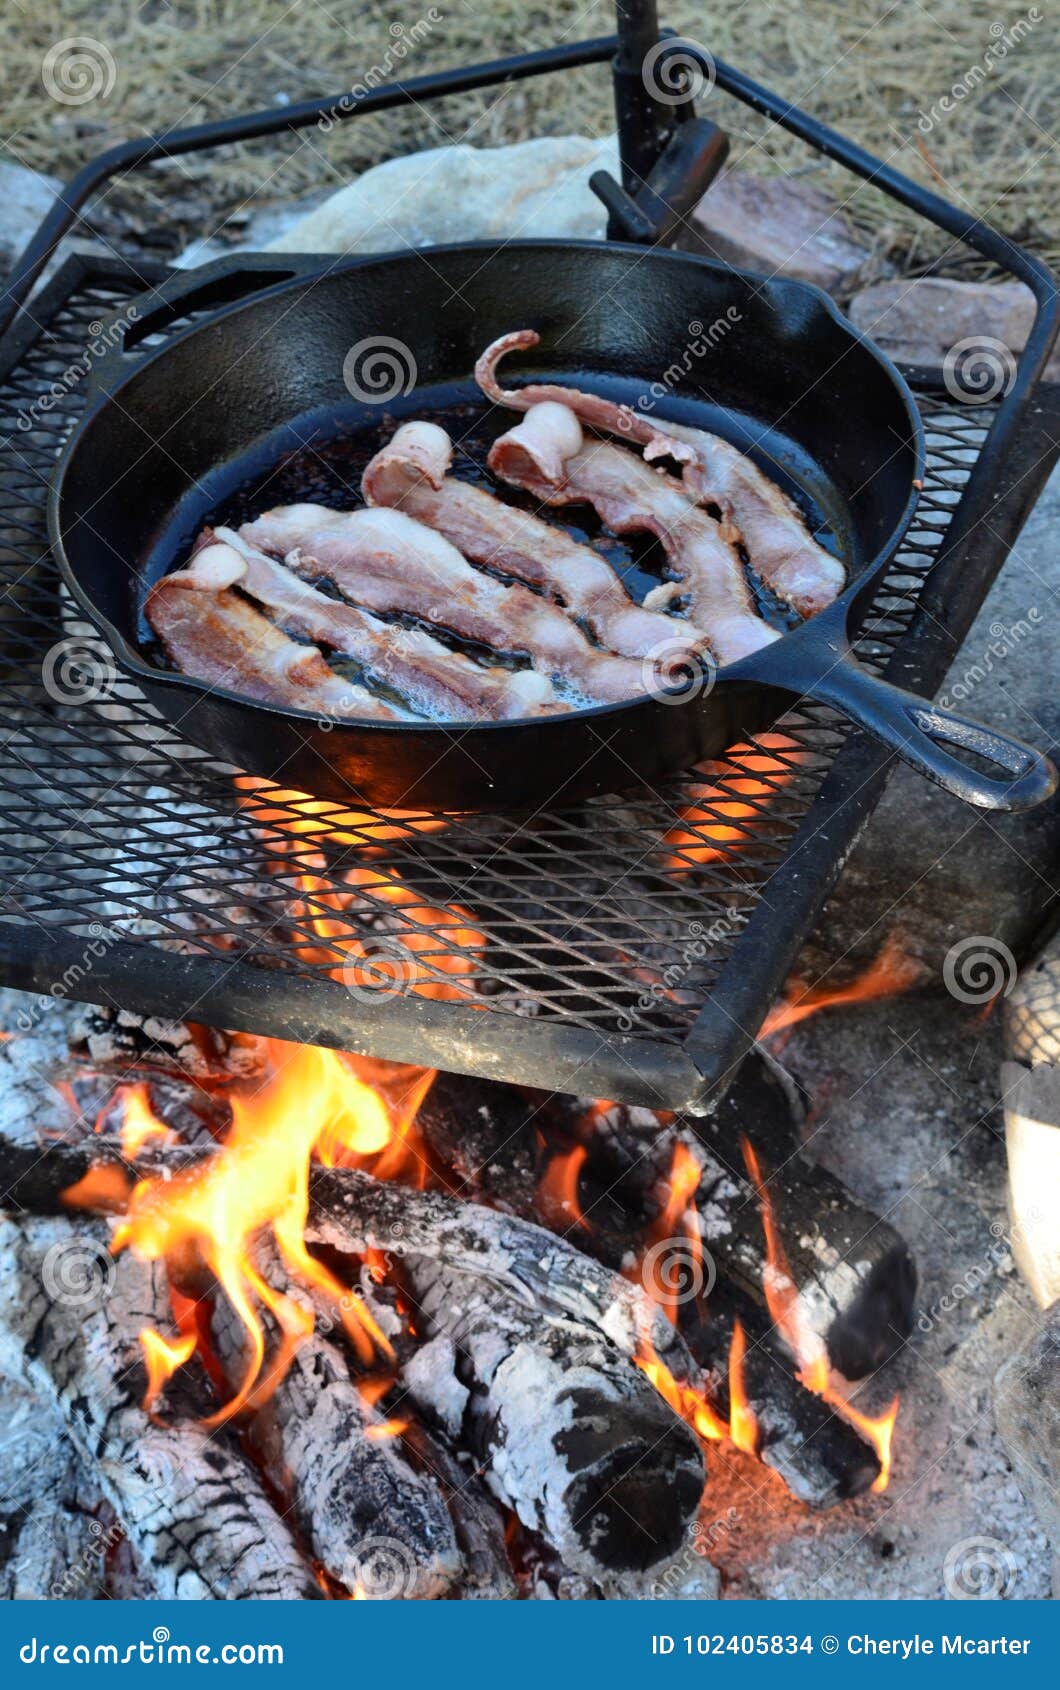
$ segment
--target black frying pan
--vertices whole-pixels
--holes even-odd
[[[1052,791],[1056,772],[1037,751],[872,678],[851,656],[848,643],[912,517],[923,460],[922,433],[912,397],[890,364],[840,316],[824,293],[796,281],[759,279],[683,254],[596,243],[515,242],[439,249],[333,264],[317,258],[239,257],[172,279],[92,370],[95,392],[57,470],[48,511],[59,568],[75,597],[153,705],[191,740],[242,768],[325,798],[416,808],[524,808],[654,782],[764,728],[800,694],[828,701],[942,786],[983,807],[1018,810]],[[200,527],[303,496],[352,506],[362,463],[403,417],[430,416],[477,444],[461,471],[469,474],[513,413],[492,413],[470,378],[475,357],[496,335],[527,325],[541,331],[535,362],[506,365],[505,376],[564,381],[636,404],[656,381],[660,415],[718,432],[750,450],[791,493],[848,566],[848,587],[834,606],[766,649],[722,670],[714,686],[682,702],[652,696],[549,718],[449,729],[435,724],[323,723],[309,714],[262,705],[167,670],[153,649],[141,609],[148,586],[181,563]],[[384,407],[352,398],[342,372],[351,347],[381,335],[402,344],[417,372],[414,388]],[[133,348],[192,305],[218,309],[150,354]],[[610,553],[634,586],[651,560],[619,542]],[[984,773],[951,755],[950,745],[972,752],[995,772]]]

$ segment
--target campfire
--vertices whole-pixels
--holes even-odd
[[[910,1327],[913,1269],[899,1236],[799,1157],[793,1091],[763,1046],[745,1066],[743,1131],[613,1102],[565,1097],[302,1045],[92,1010],[69,1048],[51,1056],[56,1107],[2,1142],[5,1181],[22,1211],[7,1303],[7,1351],[40,1321],[31,1385],[124,1451],[100,1473],[103,1502],[125,1525],[133,1557],[161,1592],[378,1598],[712,1595],[717,1581],[701,1542],[718,1464],[744,1466],[816,1510],[886,1486],[898,1403],[872,1415],[850,1402],[852,1383],[877,1369]],[[286,829],[263,782],[239,784],[298,941],[356,994],[398,991],[460,998],[486,939],[468,906],[431,904],[391,867],[377,864],[361,817],[299,797],[297,824]]]

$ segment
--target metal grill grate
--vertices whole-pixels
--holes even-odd
[[[52,286],[50,320],[25,346],[0,391],[0,673],[6,717],[0,742],[0,946],[19,926],[40,955],[30,978],[46,991],[81,943],[90,980],[65,984],[74,995],[130,1002],[137,996],[129,943],[163,983],[180,956],[211,957],[216,987],[206,1019],[224,1019],[226,970],[244,995],[231,1024],[255,1020],[244,999],[258,982],[263,1000],[294,979],[319,995],[321,1036],[337,1041],[335,981],[347,991],[346,1039],[358,1043],[360,1020],[442,1024],[450,1006],[485,1012],[460,1025],[487,1052],[499,1019],[523,1021],[522,1045],[540,1066],[539,1084],[560,1083],[550,1066],[549,1027],[584,1029],[584,1089],[604,1090],[603,1050],[634,1071],[641,1047],[681,1046],[750,918],[778,896],[777,876],[847,731],[818,705],[793,710],[772,733],[706,774],[690,775],[645,798],[599,800],[556,813],[507,818],[357,815],[270,789],[186,746],[111,669],[107,653],[65,603],[47,545],[44,504],[55,455],[83,402],[84,345],[138,287],[134,277],[74,262]],[[991,420],[991,407],[956,410],[927,395],[920,400],[929,435],[930,468],[916,524],[867,623],[858,651],[873,666],[884,667],[909,629],[920,587]],[[464,1049],[450,1065],[503,1073],[505,1064]],[[410,1045],[405,1040],[374,1040],[383,1055]],[[762,1010],[775,983],[762,971]]]

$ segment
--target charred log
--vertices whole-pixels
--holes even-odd
[[[911,1334],[917,1278],[914,1261],[904,1240],[889,1223],[863,1207],[829,1171],[808,1160],[798,1133],[801,1117],[791,1076],[765,1052],[752,1052],[713,1116],[687,1124],[721,1169],[739,1184],[748,1201],[739,1205],[725,1259],[751,1295],[761,1300],[762,1236],[752,1187],[745,1179],[736,1147],[745,1135],[759,1156],[806,1319],[824,1340],[833,1368],[850,1380],[861,1379],[881,1366]],[[720,1255],[725,1240],[716,1240]]]
[[[403,1434],[403,1443],[413,1454],[421,1469],[431,1474],[446,1501],[464,1566],[459,1595],[466,1600],[512,1600],[518,1592],[506,1546],[504,1518],[493,1499],[486,1493],[475,1471],[465,1469],[442,1440],[431,1436],[420,1423],[412,1419]]]
[[[555,1108],[539,1100],[526,1100],[512,1089],[440,1075],[421,1112],[419,1126],[430,1149],[452,1173],[457,1188],[473,1199],[552,1226],[576,1239],[578,1246],[617,1270],[644,1252],[644,1227],[653,1212],[652,1188],[672,1159],[673,1138],[656,1122],[662,1151],[653,1138],[636,1160],[629,1154],[630,1144],[644,1142],[622,1134],[618,1144],[621,1156],[608,1164],[596,1186],[607,1193],[605,1200],[594,1200],[593,1189],[584,1193],[584,1205],[599,1224],[582,1226],[579,1216],[557,1207],[543,1192],[542,1175],[554,1148]],[[704,1313],[694,1297],[679,1303],[683,1334],[704,1373],[703,1393],[721,1421],[730,1420],[727,1362],[737,1318],[748,1337],[743,1379],[748,1405],[757,1422],[760,1459],[779,1473],[798,1500],[822,1508],[868,1489],[879,1474],[878,1458],[862,1437],[819,1398],[798,1383],[790,1357],[774,1335],[767,1313],[738,1285],[722,1277],[712,1285]],[[680,1275],[682,1243],[675,1239],[668,1261],[655,1261],[657,1276]],[[611,1111],[604,1122],[624,1121],[626,1112]]]
[[[528,1527],[543,1533],[569,1567],[603,1584],[669,1560],[680,1546],[704,1488],[703,1462],[697,1441],[644,1377],[599,1332],[568,1318],[550,1320],[486,1278],[454,1272],[435,1257],[409,1256],[403,1268],[416,1300],[417,1320],[429,1333],[450,1339],[450,1348],[435,1347],[436,1358],[452,1357],[465,1400],[460,1438],[483,1465],[487,1485]]]
[[[315,1597],[321,1592],[288,1531],[269,1504],[257,1476],[229,1433],[204,1434],[195,1421],[207,1406],[205,1383],[192,1367],[180,1370],[180,1393],[199,1390],[198,1401],[182,1400],[175,1423],[162,1425],[139,1407],[145,1383],[137,1333],[146,1325],[170,1329],[164,1271],[126,1256],[110,1258],[105,1227],[82,1215],[75,1220],[26,1218],[0,1221],[0,1367],[52,1403],[61,1414],[71,1440],[96,1475],[137,1554],[154,1569],[159,1596],[187,1598]]]
[[[374,1599],[430,1600],[446,1594],[461,1572],[461,1561],[448,1511],[437,1488],[404,1460],[398,1440],[384,1433],[383,1419],[358,1393],[339,1348],[314,1332],[305,1337],[269,1397],[248,1422],[246,1436],[266,1473],[279,1476],[303,1539],[330,1576],[351,1591],[358,1587]],[[237,1388],[246,1364],[245,1329],[223,1296],[215,1305],[211,1326],[212,1345],[232,1390]],[[297,1299],[276,1259],[259,1264],[274,1287]]]

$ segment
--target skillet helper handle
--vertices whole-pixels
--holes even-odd
[[[809,696],[830,704],[892,748],[907,763],[948,792],[979,808],[1011,812],[1028,809],[1044,801],[1057,789],[1058,770],[1042,753],[1024,742],[956,714],[941,706],[875,677],[851,656],[844,656],[805,690]],[[958,747],[996,765],[1002,772],[996,775],[981,772],[949,753],[948,746]]]
[[[174,271],[156,288],[131,300],[121,313],[111,318],[99,336],[100,348],[88,371],[89,392],[105,392],[124,376],[140,355],[139,349],[144,341],[197,310],[212,309],[239,302],[296,276],[318,270],[324,261],[319,256],[295,254],[235,254],[193,269]]]

